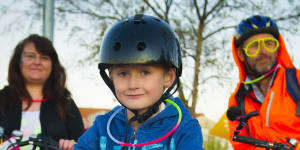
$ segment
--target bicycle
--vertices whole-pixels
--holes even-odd
[[[0,128],[0,135],[1,141],[0,146],[0,150],[16,150],[23,146],[32,145],[34,145],[33,146],[32,150],[34,150],[38,147],[40,148],[44,148],[44,150],[59,150],[58,144],[59,143],[54,140],[51,137],[40,134],[36,135],[33,134],[29,136],[29,139],[24,141],[21,141],[23,136],[22,132],[18,130],[14,130],[12,133],[12,137],[8,137],[4,134],[4,130],[1,126]],[[3,138],[5,141],[2,143]]]

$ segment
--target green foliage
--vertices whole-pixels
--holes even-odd
[[[206,135],[208,136],[204,137],[203,146],[204,149],[207,150],[226,150],[230,147],[229,146],[228,142],[217,138],[216,137],[211,135]]]

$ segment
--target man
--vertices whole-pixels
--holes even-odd
[[[299,84],[296,79],[300,80],[300,71],[293,68],[295,68],[286,49],[283,39],[280,34],[275,21],[268,17],[264,16],[252,16],[240,22],[236,29],[237,33],[233,39],[233,44],[232,53],[239,70],[239,82],[234,92],[231,96],[229,102],[229,109],[233,106],[237,106],[242,114],[240,118],[244,115],[257,111],[259,114],[248,119],[246,124],[241,130],[237,131],[236,128],[240,121],[229,121],[230,140],[234,149],[256,149],[266,149],[249,144],[232,140],[235,130],[238,135],[245,136],[273,143],[283,143],[289,146],[293,146],[289,143],[298,143],[293,141],[289,141],[289,139],[295,139],[300,141],[300,115],[296,116],[297,108],[297,101],[290,95],[296,95],[300,93],[297,88]],[[294,79],[287,77],[288,73],[287,72],[294,69],[292,75],[294,75]],[[292,86],[295,92],[291,94],[287,87]],[[289,78],[293,82],[286,83]],[[294,147],[299,148],[300,142]],[[238,120],[238,118],[232,120]]]

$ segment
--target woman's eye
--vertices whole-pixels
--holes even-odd
[[[35,58],[37,56],[33,55],[25,55],[25,57],[30,58]]]
[[[41,56],[41,59],[46,60],[50,60],[50,57],[46,56]]]

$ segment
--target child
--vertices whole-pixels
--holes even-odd
[[[174,86],[178,86],[182,68],[179,44],[174,32],[168,24],[164,21],[155,17],[138,14],[134,16],[119,22],[108,31],[101,46],[100,59],[99,67],[101,76],[122,106],[118,106],[106,114],[98,116],[92,126],[81,136],[74,149],[126,150],[202,150],[202,135],[200,126],[197,120],[192,117],[179,98],[173,98],[170,93]],[[105,71],[107,68],[109,76]]]

